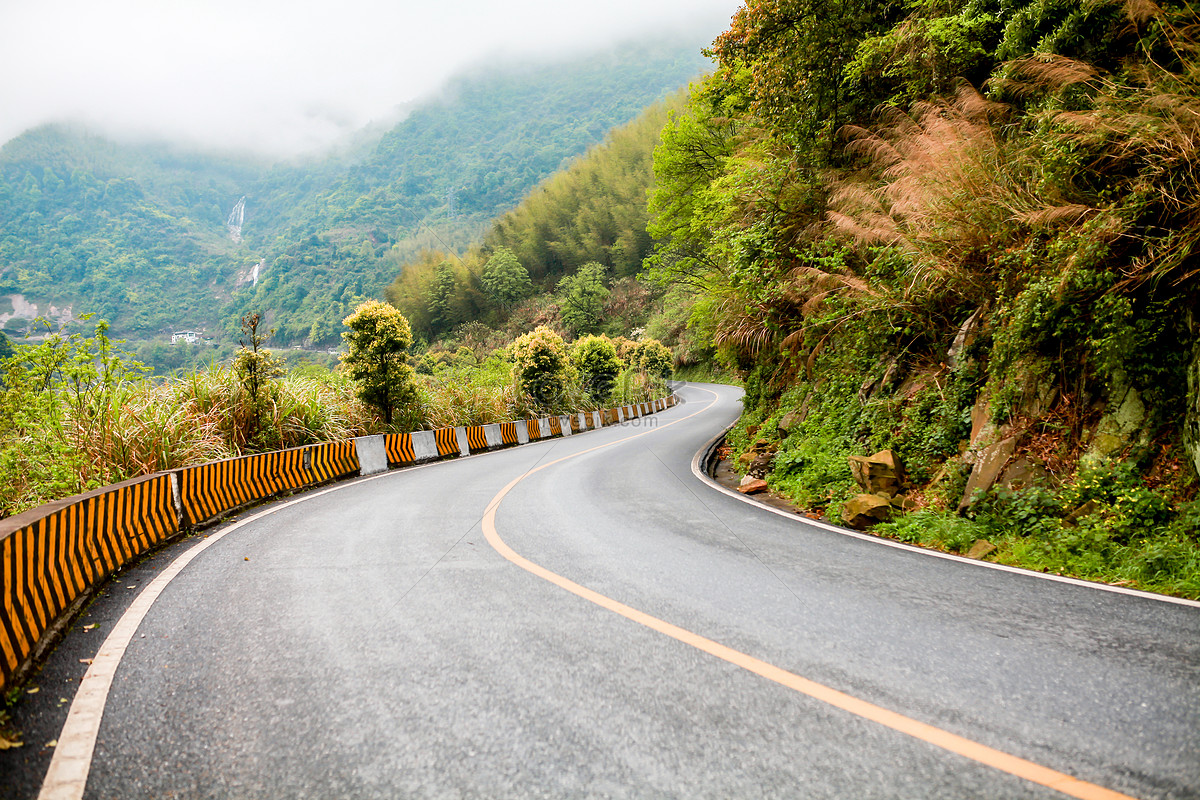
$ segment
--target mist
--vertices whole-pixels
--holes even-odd
[[[278,158],[323,149],[364,126],[394,121],[408,103],[433,95],[457,72],[484,64],[581,55],[640,38],[694,36],[699,49],[725,29],[739,4],[736,0],[515,0],[447,0],[443,2],[360,0],[171,0],[111,0],[46,0],[34,4],[0,0],[0,144],[41,123],[80,122],[113,137],[164,139],[209,149],[247,150]]]

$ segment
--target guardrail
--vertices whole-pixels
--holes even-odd
[[[354,476],[371,474],[397,467],[473,454],[612,425],[675,406],[675,395],[664,399],[606,410],[493,424],[370,436],[239,457],[143,476],[47,504],[0,522],[0,690],[15,684],[53,643],[90,596],[92,588],[147,551],[183,533],[218,520],[240,508],[287,493]]]

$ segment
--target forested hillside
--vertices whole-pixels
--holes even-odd
[[[356,299],[379,294],[404,258],[430,244],[462,248],[482,233],[487,221],[515,205],[527,190],[649,104],[682,86],[705,67],[695,43],[631,47],[562,64],[502,65],[459,78],[442,97],[417,106],[393,129],[365,135],[333,156],[281,164],[187,152],[172,147],[115,143],[67,126],[29,131],[0,150],[0,327],[16,336],[24,333],[33,314],[94,314],[109,321],[115,334],[138,340],[161,340],[180,328],[202,330],[216,342],[232,340],[242,313],[252,309],[264,313],[278,344],[336,345],[341,321]],[[240,229],[229,228],[231,212],[244,197]]]
[[[878,527],[902,538],[1058,571],[1200,594],[1200,504],[1194,500],[1200,466],[1200,368],[1197,243],[1200,239],[1200,79],[1196,10],[1182,2],[963,2],[890,4],[749,0],[711,49],[718,69],[692,93],[689,110],[668,124],[656,157],[651,232],[658,242],[647,275],[690,305],[688,336],[715,343],[719,358],[746,377],[747,412],[730,437],[738,465],[814,512],[863,527],[914,512]]]
[[[684,95],[677,93],[667,100],[650,106],[633,121],[615,130],[601,143],[534,188],[516,208],[495,220],[482,238],[482,244],[458,254],[434,247],[397,266],[398,275],[387,290],[387,298],[407,316],[419,338],[429,342],[453,337],[456,327],[469,324],[476,337],[486,330],[501,331],[500,338],[511,338],[541,323],[551,323],[569,335],[604,332],[619,336],[645,323],[651,311],[650,290],[634,278],[652,247],[648,225],[647,194],[653,183],[653,153],[670,111],[683,109]],[[494,255],[505,252],[525,275],[522,288],[514,292],[496,291]],[[562,312],[573,301],[578,312],[571,323],[563,321]],[[576,276],[585,265],[584,279]]]

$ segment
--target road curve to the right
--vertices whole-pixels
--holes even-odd
[[[685,385],[678,390],[685,403],[654,421],[647,435],[547,464],[506,488],[491,515],[501,544],[563,584],[573,584],[603,599],[765,664],[939,731],[1088,783],[1075,797],[1108,797],[1104,790],[1139,798],[1200,798],[1200,609],[1143,596],[1125,595],[894,547],[809,524],[731,498],[696,480],[686,466],[701,441],[736,415],[739,391],[712,385]],[[982,784],[976,796],[1008,796],[1013,788]],[[895,796],[923,796],[910,785]]]

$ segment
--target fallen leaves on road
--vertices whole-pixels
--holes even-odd
[[[22,747],[23,743],[15,739],[2,734],[0,734],[0,751]]]
[[[91,665],[93,663],[93,659],[91,658],[86,658],[82,659],[79,659],[79,663]]]
[[[98,627],[98,623],[91,623],[93,624],[84,625],[82,630],[89,631],[97,627]]]
[[[44,747],[53,748],[58,745],[58,739],[53,739],[46,743]]]

